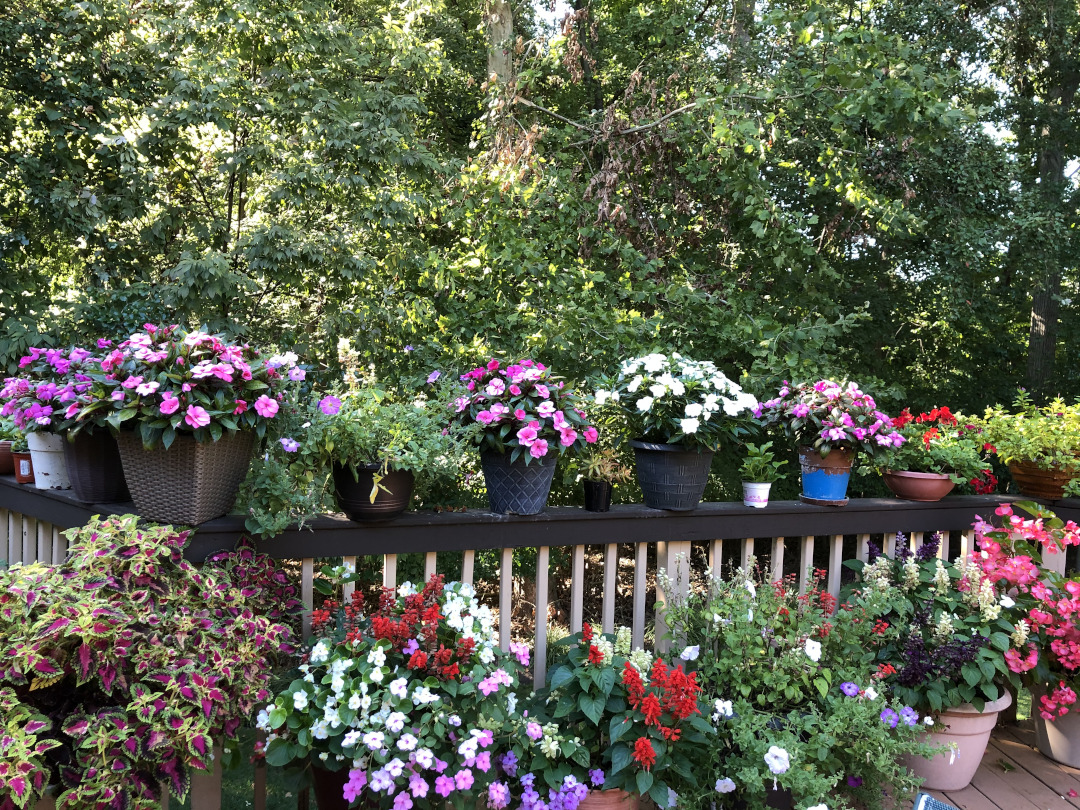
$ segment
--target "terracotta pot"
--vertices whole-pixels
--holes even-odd
[[[846,448],[834,448],[828,455],[823,457],[811,446],[800,446],[799,451],[799,459],[802,472],[802,492],[799,498],[805,502],[817,505],[834,506],[843,506],[848,503],[847,492],[854,456],[853,450]]]
[[[638,810],[640,803],[640,797],[615,788],[614,790],[591,790],[587,795],[584,801],[578,806],[580,810]]]
[[[888,488],[899,498],[907,500],[922,502],[935,502],[940,500],[956,486],[950,476],[942,474],[907,471],[896,471],[888,470],[883,473],[883,479]]]
[[[9,475],[14,473],[14,462],[11,451],[12,442],[8,440],[0,441],[0,475]]]
[[[1032,497],[1050,500],[1058,500],[1064,496],[1064,488],[1075,475],[1055,467],[1050,468],[1042,467],[1033,462],[1025,460],[1017,460],[1009,463],[1008,468],[1021,494]]]
[[[13,452],[12,457],[14,464],[14,473],[16,482],[22,484],[33,484],[35,479],[32,460],[29,450],[24,452]]]
[[[963,789],[970,783],[982,760],[999,713],[1011,705],[1013,696],[1006,691],[1001,698],[985,705],[982,713],[969,704],[953,707],[939,714],[937,727],[944,730],[927,732],[927,741],[933,745],[945,745],[956,744],[956,750],[937,755],[929,760],[920,757],[908,756],[902,757],[905,764],[915,775],[924,779],[923,789],[950,791]]]
[[[1071,712],[1052,721],[1044,720],[1036,708],[1041,691],[1033,691],[1033,712],[1037,746],[1041,753],[1054,761],[1067,765],[1080,768],[1080,713]]]
[[[410,506],[415,477],[411,471],[388,471],[381,481],[373,504],[369,498],[374,484],[373,474],[379,470],[378,465],[359,466],[356,479],[349,468],[335,462],[332,467],[338,506],[352,521],[363,522],[392,519],[403,513]]]

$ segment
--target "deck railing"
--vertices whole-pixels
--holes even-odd
[[[819,570],[830,593],[839,594],[845,574],[842,564],[848,558],[865,559],[871,540],[891,554],[898,532],[915,549],[929,532],[943,533],[939,556],[951,559],[973,550],[972,522],[977,514],[989,518],[1000,503],[1016,499],[1002,496],[958,496],[930,504],[884,499],[853,500],[844,508],[819,507],[798,502],[772,502],[764,511],[732,503],[707,503],[690,513],[661,512],[637,505],[615,506],[609,513],[590,513],[575,507],[553,507],[536,516],[502,516],[480,511],[407,514],[391,522],[366,527],[334,515],[322,516],[303,531],[290,531],[258,544],[259,550],[279,559],[298,561],[303,603],[311,611],[318,558],[342,558],[355,563],[363,557],[385,586],[395,587],[405,564],[425,579],[437,572],[470,583],[482,578],[487,586],[480,591],[498,612],[501,643],[508,644],[514,632],[533,637],[534,682],[543,684],[550,629],[555,626],[575,634],[587,620],[610,632],[628,616],[635,647],[663,635],[664,584],[657,572],[665,569],[673,586],[684,591],[703,578],[706,567],[718,572],[754,561],[774,579],[794,575],[803,591]],[[33,490],[0,476],[0,556],[13,562],[59,562],[67,552],[60,530],[83,524],[94,514],[131,512],[129,504],[80,504],[68,493]],[[185,553],[196,562],[217,550],[234,547],[244,532],[241,518],[229,516],[200,525]],[[192,809],[217,810],[220,806],[220,771],[193,782]],[[1080,520],[1080,500],[1053,504],[1060,517]],[[265,808],[264,774],[256,769],[254,809]],[[1057,570],[1076,569],[1076,560],[1061,553],[1051,560]]]

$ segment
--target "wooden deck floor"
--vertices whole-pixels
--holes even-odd
[[[1059,764],[1042,755],[1035,747],[1034,731],[1029,721],[1018,726],[1000,727],[996,730],[978,771],[971,784],[966,789],[946,793],[930,792],[937,798],[964,810],[1080,810],[1080,769]]]

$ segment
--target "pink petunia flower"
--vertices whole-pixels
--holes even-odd
[[[330,416],[335,415],[340,411],[341,405],[341,400],[334,396],[327,396],[319,401],[319,410],[325,415]]]

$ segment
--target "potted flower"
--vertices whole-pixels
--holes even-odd
[[[33,484],[35,479],[32,458],[30,454],[26,437],[20,430],[11,443],[11,452],[14,468],[15,481],[20,484]]]
[[[855,383],[839,383],[828,379],[795,385],[784,382],[777,397],[762,403],[754,415],[766,425],[779,425],[800,444],[799,455],[802,471],[802,501],[821,505],[842,506],[847,503],[846,493],[855,454],[860,451],[871,459],[885,447],[897,447],[904,443],[903,436],[893,429],[891,417],[878,410],[872,396],[861,391]]]
[[[0,749],[0,773],[13,755],[27,764],[19,766],[27,784],[0,783],[0,803],[24,807],[39,798],[48,784],[56,786],[59,809],[157,806],[166,790],[183,799],[188,791],[191,770],[210,770],[215,743],[234,738],[242,721],[267,695],[274,658],[290,649],[290,628],[265,616],[273,608],[296,614],[301,607],[293,586],[258,572],[274,565],[265,557],[250,556],[241,567],[228,567],[224,557],[199,569],[182,558],[188,534],[139,522],[135,515],[94,520],[68,533],[72,543],[66,560],[58,566],[35,564],[0,570],[0,707],[17,743]]]
[[[594,446],[587,449],[580,460],[581,475],[584,490],[585,510],[595,512],[606,512],[610,510],[613,487],[615,483],[625,483],[630,480],[631,470],[619,460],[617,448],[611,447],[598,448]]]
[[[783,477],[782,468],[787,465],[787,461],[776,461],[771,441],[758,445],[746,443],[746,457],[740,467],[744,497],[743,501],[744,505],[756,508],[764,508],[768,502],[771,485]]]
[[[905,703],[935,718],[932,732],[941,743],[958,746],[956,757],[940,755],[928,761],[909,760],[909,767],[925,778],[928,788],[951,791],[966,786],[976,771],[998,714],[1012,703],[1009,687],[1015,689],[1020,681],[1007,662],[1023,648],[1016,627],[1005,610],[1011,601],[1002,599],[974,556],[951,563],[937,557],[940,538],[936,533],[916,551],[911,550],[902,534],[897,536],[897,554],[892,560],[871,546],[869,562],[852,561],[845,564],[859,572],[861,581],[845,598],[879,629],[869,643],[851,651],[853,655],[863,655],[877,663],[886,685]]]
[[[688,512],[696,507],[703,495],[715,449],[723,437],[737,437],[746,431],[745,425],[758,401],[728,378],[712,362],[691,360],[677,353],[669,354],[654,353],[623,362],[617,376],[608,386],[598,389],[594,395],[597,405],[619,407],[627,421],[635,454],[637,475],[646,507]]]
[[[599,636],[586,622],[581,633],[557,642],[565,648],[562,658],[550,672],[546,689],[537,694],[512,751],[523,769],[556,791],[567,785],[599,788],[596,807],[635,808],[637,797],[649,798],[661,807],[676,807],[679,794],[693,792],[696,781],[692,758],[712,731],[698,704],[701,690],[694,673],[685,672],[682,662],[672,666],[642,650],[631,650],[629,628],[621,628],[614,637]]]
[[[1033,694],[1037,747],[1055,761],[1075,766],[1080,765],[1080,718],[1077,691],[1080,687],[1080,659],[1075,655],[1080,646],[1080,578],[1066,578],[1044,565],[1048,557],[1066,552],[1068,547],[1080,545],[1080,528],[1072,521],[1064,522],[1051,511],[1031,502],[1000,505],[996,511],[1001,528],[979,518],[975,524],[975,537],[981,553],[977,558],[985,576],[997,586],[1000,601],[1015,626],[1014,645],[1004,654],[1009,669],[1020,677]]]
[[[8,418],[0,418],[0,475],[9,475],[13,474],[15,466],[12,456],[12,443],[20,434],[12,419]]]
[[[103,423],[119,431],[118,441],[126,479],[137,509],[145,518],[193,525],[223,515],[232,507],[238,486],[245,476],[256,438],[261,438],[278,412],[286,388],[306,377],[293,352],[267,357],[246,344],[232,343],[220,336],[169,326],[146,325],[144,330],[130,336],[102,358],[100,373],[91,373],[92,383],[80,409],[70,415],[69,431],[91,422]]]
[[[955,485],[983,481],[987,471],[982,452],[989,447],[978,427],[960,420],[947,407],[941,406],[914,417],[906,407],[892,422],[893,427],[905,440],[898,446],[888,445],[875,461],[887,486],[900,498],[917,501],[938,501],[951,491]]]
[[[987,409],[983,418],[976,423],[983,428],[987,442],[991,444],[999,458],[1007,464],[1020,492],[1028,496],[1054,500],[1062,498],[1064,487],[1080,473],[1080,404],[1067,405],[1059,398],[1042,407],[1034,406],[1026,392],[1021,391],[1014,404],[1015,412],[1009,412],[999,406]]]
[[[874,625],[862,621],[862,613],[837,603],[816,573],[802,594],[793,576],[771,583],[752,567],[738,570],[725,579],[715,575],[707,588],[696,589],[666,606],[669,635],[711,699],[707,714],[717,733],[708,736],[695,761],[700,790],[681,807],[774,807],[849,806],[879,808],[912,793],[917,783],[900,762],[900,755],[931,750],[920,741],[922,717],[882,686],[876,663],[852,652],[873,637]]]
[[[491,509],[495,513],[536,514],[544,508],[553,478],[557,457],[566,452],[577,452],[598,440],[598,431],[587,420],[572,389],[550,373],[546,366],[528,358],[504,367],[499,360],[494,359],[460,376],[465,388],[454,400],[458,423],[468,431],[479,448]]]
[[[462,796],[501,795],[506,789],[500,753],[507,750],[505,725],[517,711],[518,663],[527,661],[527,650],[519,644],[511,654],[497,647],[492,612],[478,603],[471,586],[460,583],[444,584],[442,576],[434,576],[419,591],[409,583],[385,591],[367,614],[359,590],[346,605],[331,599],[313,614],[313,644],[305,653],[297,676],[259,715],[258,726],[269,733],[265,757],[270,765],[295,765],[312,769],[320,810],[343,808],[357,800],[369,808],[400,807],[400,796],[408,797],[408,807],[427,808],[459,803]],[[340,582],[356,581],[354,570],[326,567],[319,588],[325,593]]]

